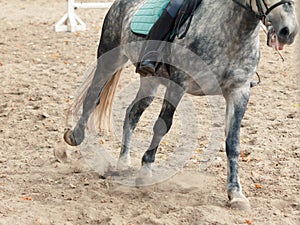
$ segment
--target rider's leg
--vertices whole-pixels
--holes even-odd
[[[174,18],[176,17],[179,10],[183,4],[184,0],[170,0],[170,1],[167,7],[166,8],[166,9],[170,15]]]
[[[158,59],[159,54],[158,50],[161,44],[160,40],[163,41],[171,30],[174,24],[176,16],[178,12],[184,1],[185,0],[171,0],[169,4],[160,17],[153,26],[149,32],[148,37],[147,35],[147,40],[153,40],[146,42],[140,58],[141,61],[139,66],[136,71],[142,75],[153,74],[155,73],[155,65]]]

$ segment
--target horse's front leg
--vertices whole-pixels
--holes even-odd
[[[249,202],[243,194],[241,185],[239,180],[238,171],[238,160],[240,152],[240,130],[241,122],[245,112],[249,98],[250,92],[250,85],[246,85],[240,88],[231,90],[223,93],[226,100],[226,143],[227,165],[228,165],[227,172],[227,191],[229,199],[229,204],[231,208],[242,209],[250,209],[250,205]]]

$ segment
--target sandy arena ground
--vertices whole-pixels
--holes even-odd
[[[95,59],[102,23],[107,9],[97,9],[77,10],[78,15],[85,21],[88,27],[86,31],[73,33],[54,33],[54,25],[66,11],[66,1],[58,0],[0,0],[0,76],[1,80],[0,105],[0,224],[7,225],[18,224],[22,225],[43,224],[112,224],[117,225],[170,224],[231,225],[237,224],[268,225],[300,225],[300,169],[299,58],[296,57],[297,43],[287,47],[281,53],[285,59],[283,63],[278,53],[265,45],[266,36],[261,32],[262,59],[258,70],[262,79],[261,85],[252,89],[252,96],[242,126],[241,142],[244,154],[240,161],[240,177],[244,192],[253,208],[249,211],[235,211],[227,207],[226,184],[226,160],[224,148],[216,149],[215,161],[208,167],[200,170],[202,153],[205,152],[210,134],[211,114],[202,109],[207,106],[205,98],[190,97],[197,107],[202,130],[197,138],[189,160],[177,175],[159,184],[143,188],[130,187],[118,184],[112,181],[111,177],[104,177],[89,167],[84,158],[81,149],[68,146],[62,139],[66,123],[66,112],[72,101],[86,69]],[[137,139],[144,140],[146,146],[150,137],[153,123],[159,111],[158,102],[142,118],[142,124],[137,129]],[[181,131],[175,124],[161,146],[158,161],[162,162],[169,153],[180,143]],[[125,71],[120,82],[120,90],[139,79],[130,65]],[[133,156],[134,165],[138,164],[145,147],[135,152]],[[129,102],[123,102],[121,107],[124,111]],[[115,119],[121,124],[124,115]],[[119,133],[121,125],[116,126]],[[123,95],[119,92],[119,101]],[[103,144],[110,140],[102,140]],[[119,149],[115,148],[115,156]]]

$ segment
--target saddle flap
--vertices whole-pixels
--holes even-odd
[[[170,0],[147,0],[145,4],[139,9],[138,9],[133,18],[130,25],[131,31],[134,33],[142,35],[148,35],[149,32],[154,23],[156,22],[161,15],[163,11],[167,6]]]

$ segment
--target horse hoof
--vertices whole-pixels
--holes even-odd
[[[250,210],[251,208],[250,204],[247,198],[241,193],[236,193],[231,196],[234,196],[230,199],[229,203],[229,207],[233,209],[240,210]]]
[[[154,181],[152,177],[152,176],[139,174],[136,178],[135,182],[137,187],[152,185]]]
[[[140,170],[138,175],[136,179],[136,186],[144,186],[149,185],[153,182],[152,177],[152,172],[151,165],[150,163],[148,164],[144,164]]]
[[[64,134],[64,139],[66,143],[72,146],[78,146],[78,144],[77,144],[72,131],[71,129],[67,129]]]
[[[229,203],[229,207],[233,209],[240,210],[250,210],[251,208],[251,207],[247,199],[235,198],[237,199],[232,199]]]
[[[138,187],[147,186],[152,184],[152,179],[149,177],[137,177],[135,181],[136,185],[136,187]]]
[[[121,171],[124,170],[128,170],[126,169],[130,168],[131,162],[130,157],[124,156],[122,157],[120,157],[117,164],[117,170]]]

